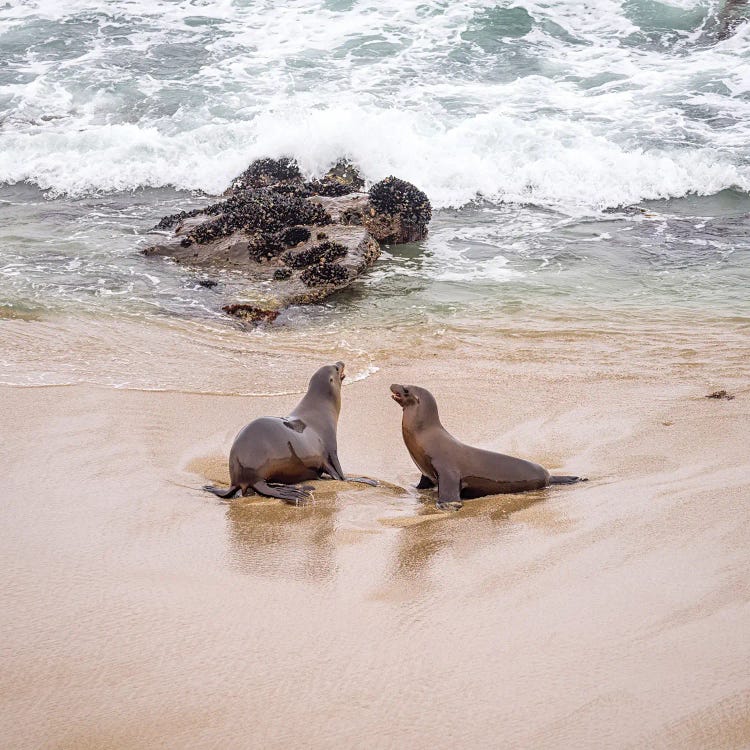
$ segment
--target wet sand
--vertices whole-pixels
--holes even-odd
[[[716,365],[717,340],[702,338],[688,352],[674,335],[653,346],[635,335],[624,348],[610,333],[581,342],[561,334],[503,350],[482,340],[396,349],[376,357],[377,374],[345,386],[338,442],[344,471],[383,479],[381,488],[318,481],[313,505],[298,509],[257,497],[224,502],[197,489],[206,481],[226,481],[225,455],[238,428],[257,415],[288,413],[299,395],[261,397],[119,390],[89,386],[2,389],[0,564],[4,572],[0,593],[0,738],[12,748],[493,747],[741,748],[750,746],[750,450],[750,384],[746,330],[738,323],[732,348]],[[413,490],[418,475],[400,441],[400,410],[388,397],[389,382],[426,384],[437,396],[445,426],[465,441],[536,460],[559,472],[588,474],[588,484],[468,502],[456,515],[435,511],[432,493]],[[308,376],[286,351],[276,364],[301,392]],[[705,399],[717,387],[737,394],[733,401]],[[273,391],[274,367],[253,375]],[[336,358],[334,347],[320,350],[321,364]]]

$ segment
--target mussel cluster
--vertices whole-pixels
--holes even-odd
[[[259,232],[253,235],[248,244],[249,257],[259,262],[273,258],[277,256],[286,249],[307,241],[311,237],[310,232],[305,226],[293,226],[276,233],[263,234]]]
[[[301,280],[308,286],[318,286],[328,284],[337,284],[345,282],[349,278],[349,274],[346,268],[340,264],[331,262],[325,262],[313,265],[304,270],[300,276]]]
[[[342,196],[362,189],[365,183],[354,166],[342,159],[321,178],[305,181],[295,160],[289,158],[273,159],[267,158],[254,161],[247,169],[232,182],[231,191],[238,191],[272,186],[274,190],[304,198],[316,195],[333,197]]]
[[[192,228],[184,239],[202,244],[227,236],[238,230],[273,232],[292,226],[304,224],[313,225],[323,225],[331,223],[331,217],[319,203],[314,203],[293,195],[286,195],[269,188],[240,191],[226,200],[203,209],[202,214],[217,215],[215,219],[206,221]]]
[[[286,266],[275,269],[273,276],[273,280],[280,281],[288,279],[292,276],[292,269]]]
[[[350,186],[327,177],[320,180],[314,179],[304,184],[304,188],[310,191],[308,195],[317,195],[331,197],[337,197],[349,194],[353,191]]]
[[[328,241],[324,241],[305,250],[297,252],[289,250],[282,255],[282,260],[289,266],[293,268],[303,268],[318,263],[326,263],[334,261],[345,256],[348,251],[346,247],[339,243]]]
[[[163,230],[170,229],[187,218],[191,218],[200,214],[203,213],[203,209],[194,209],[189,211],[183,211],[170,215],[164,217],[156,224],[155,229]]]
[[[279,240],[277,235],[273,233],[266,235],[259,233],[255,233],[248,242],[248,254],[251,259],[259,262],[273,258],[280,254],[285,249],[285,245]]]
[[[340,224],[351,226],[354,225],[361,225],[363,220],[362,211],[360,208],[352,207],[348,207],[340,212]]]
[[[292,226],[280,233],[279,240],[287,247],[291,247],[310,239],[311,233],[305,226]]]
[[[242,190],[260,188],[287,182],[302,182],[302,176],[295,160],[287,158],[277,159],[266,158],[253,161],[247,169],[234,179],[231,185],[232,190]]]
[[[372,186],[369,192],[369,200],[371,207],[381,214],[394,215],[398,214],[404,224],[414,226],[428,224],[431,218],[431,206],[426,194],[410,183],[393,176],[389,176]]]

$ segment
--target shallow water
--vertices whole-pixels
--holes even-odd
[[[725,341],[725,356],[732,358],[731,342],[750,324],[750,238],[747,196],[729,190],[712,197],[687,197],[576,217],[541,207],[485,203],[437,212],[425,242],[386,248],[373,269],[349,289],[317,306],[287,309],[274,324],[248,330],[221,313],[221,304],[242,298],[244,280],[230,273],[205,273],[141,255],[139,251],[149,240],[148,229],[177,206],[198,205],[208,199],[162,189],[75,199],[46,197],[34,187],[18,185],[0,190],[0,242],[5,249],[0,265],[0,344],[4,354],[0,383],[42,385],[85,382],[123,387],[257,393],[263,370],[286,353],[297,352],[302,369],[314,369],[322,351],[339,351],[355,377],[365,377],[394,351],[421,341],[443,350],[446,357],[467,336],[494,339],[510,336],[571,335],[630,328],[630,336],[653,329],[690,339],[690,326]],[[207,277],[219,283],[209,290],[197,283]],[[295,376],[280,382],[278,392],[290,388]],[[197,365],[185,371],[186,356]]]

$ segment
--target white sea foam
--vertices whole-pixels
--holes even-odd
[[[371,182],[393,172],[424,189],[437,207],[461,206],[477,197],[585,210],[692,193],[711,194],[730,187],[750,192],[750,67],[747,23],[726,40],[696,43],[718,5],[677,0],[669,3],[694,25],[659,45],[649,45],[649,28],[617,0],[598,0],[593,4],[473,0],[463,3],[359,0],[342,12],[333,4],[310,0],[286,4],[251,2],[242,7],[227,1],[214,3],[77,0],[32,2],[10,2],[0,12],[0,50],[13,74],[0,78],[0,98],[6,114],[0,122],[0,182],[30,181],[54,192],[74,195],[168,185],[218,194],[254,157],[293,155],[308,174],[319,174],[342,154],[356,162]],[[524,7],[531,27],[498,39],[505,22],[487,15]],[[69,44],[53,42],[63,20]]]

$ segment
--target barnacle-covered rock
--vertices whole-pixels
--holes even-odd
[[[164,217],[155,229],[163,233],[158,242],[143,251],[145,255],[171,257],[175,262],[211,273],[221,269],[221,292],[234,301],[221,309],[247,322],[272,321],[286,306],[316,302],[349,285],[375,262],[380,253],[379,241],[394,243],[424,238],[432,212],[427,197],[413,185],[391,176],[373,186],[368,195],[361,192],[365,182],[351,164],[341,160],[321,178],[305,181],[295,161],[288,159],[258,159],[235,180],[221,201]]]
[[[325,178],[332,181],[336,181],[349,188],[349,193],[357,192],[363,190],[365,182],[358,170],[351,162],[345,159],[341,159],[326,173]]]
[[[144,251],[145,255],[170,257],[177,263],[203,270],[222,269],[222,291],[234,304],[223,307],[224,311],[249,323],[263,319],[257,311],[279,311],[288,306],[316,302],[347,286],[374,263],[380,253],[380,246],[362,226],[347,226],[340,223],[340,211],[351,203],[351,197],[317,197],[304,199],[268,188],[240,190],[222,202],[210,205],[201,212],[189,211],[177,220],[172,234]],[[357,201],[367,201],[362,195]]]
[[[426,237],[428,225],[432,214],[430,202],[426,195],[412,184],[390,175],[370,188],[369,195],[369,211],[363,212],[363,224],[374,237],[384,243],[396,244],[420,240]]]
[[[232,182],[226,194],[232,194],[243,190],[270,187],[278,192],[295,195],[303,198],[315,195],[331,197],[338,197],[362,190],[365,183],[358,171],[349,161],[339,160],[323,177],[305,181],[296,161],[291,158],[285,157],[278,159],[267,158],[256,160]]]
[[[156,225],[154,229],[162,230],[169,229],[180,223],[186,219],[196,216],[203,212],[203,209],[195,209],[190,211],[182,211],[175,214],[163,217]]]

